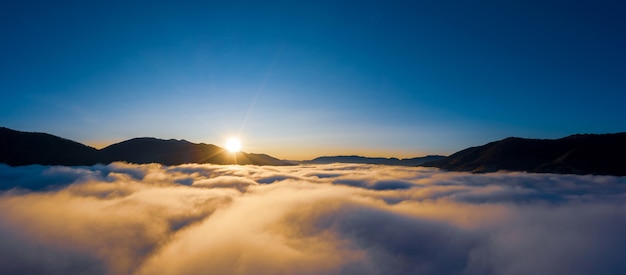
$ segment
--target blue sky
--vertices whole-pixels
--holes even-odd
[[[618,1],[317,1],[195,2],[94,3],[70,2],[58,3],[15,1],[0,3],[0,55],[0,125],[18,130],[47,132],[98,147],[138,136],[181,139],[222,145],[226,136],[241,136],[244,151],[267,153],[281,158],[304,159],[322,155],[347,154],[406,157],[435,153],[446,154],[509,136],[555,138],[577,133],[602,133],[626,131],[626,29],[626,5]]]

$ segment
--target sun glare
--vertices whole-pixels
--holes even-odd
[[[239,152],[241,148],[241,144],[239,140],[236,138],[232,138],[227,141],[225,146],[228,151],[233,153],[238,152]]]

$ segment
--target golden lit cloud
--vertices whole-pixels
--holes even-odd
[[[626,179],[618,177],[511,173],[476,174],[442,172],[435,169],[351,164],[307,165],[286,167],[230,166],[189,164],[179,166],[115,164],[86,167],[0,166],[0,182],[5,190],[0,197],[0,273],[181,274],[477,274],[610,274],[626,268],[620,256],[625,252]]]

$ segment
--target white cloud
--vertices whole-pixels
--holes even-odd
[[[230,274],[594,274],[620,274],[626,270],[623,256],[626,252],[626,177],[508,173],[476,174],[442,172],[435,169],[351,164],[309,165],[285,167],[225,166],[191,164],[172,167],[115,163],[110,165],[87,167],[0,166],[0,185],[4,190],[0,196],[0,273],[181,274],[225,273]]]

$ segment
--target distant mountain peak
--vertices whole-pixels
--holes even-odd
[[[321,164],[338,163],[351,163],[374,164],[390,165],[405,166],[417,166],[429,161],[439,160],[445,158],[444,156],[431,155],[423,157],[410,158],[406,159],[391,158],[377,157],[367,157],[355,155],[341,155],[339,156],[324,156],[313,159],[314,160],[305,161],[305,163]]]

